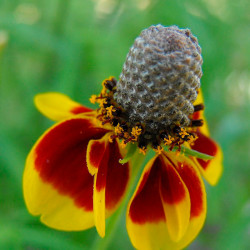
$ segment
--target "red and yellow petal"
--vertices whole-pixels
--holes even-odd
[[[184,235],[189,224],[190,212],[190,200],[188,190],[172,164],[163,156],[158,156],[149,161],[144,170],[134,194],[130,201],[127,212],[127,228],[131,241],[135,248],[140,249],[178,249],[177,243]]]
[[[127,229],[130,239],[133,245],[137,249],[165,249],[164,245],[165,246],[171,247],[171,241],[165,221],[165,217],[164,210],[162,206],[161,199],[159,192],[159,172],[157,168],[153,168],[156,158],[157,157],[152,158],[145,167],[135,191],[129,203],[127,210],[127,217],[126,221]]]
[[[116,210],[123,198],[126,192],[129,181],[130,180],[131,166],[130,162],[128,162],[124,164],[119,163],[119,160],[124,158],[125,154],[125,150],[119,147],[119,143],[116,139],[113,143],[109,143],[109,152],[110,152],[107,172],[106,183],[106,191],[105,195],[106,203],[106,210],[107,214],[111,214]]]
[[[94,208],[95,224],[98,232],[101,237],[105,237],[105,218],[111,215],[115,211],[117,207],[121,202],[126,190],[130,175],[130,167],[129,163],[124,164],[120,164],[119,161],[123,156],[119,149],[117,141],[110,143],[108,139],[110,135],[106,134],[102,140],[104,141],[106,140],[107,145],[100,164],[94,178]]]
[[[110,156],[109,151],[109,147],[106,147],[104,153],[101,158],[102,162],[98,169],[98,172],[95,174],[94,179],[94,189],[93,202],[94,214],[95,224],[97,231],[101,237],[105,237],[105,228],[106,208],[106,204],[105,206],[106,201],[105,197],[106,189],[106,182],[109,157]]]
[[[168,153],[168,157],[172,162],[175,166],[181,178],[185,184],[188,190],[191,202],[190,219],[188,227],[186,233],[178,243],[178,249],[182,249],[193,241],[200,231],[204,223],[206,216],[206,193],[203,181],[201,178],[199,171],[193,161],[186,157],[179,154],[178,158],[172,153]]]
[[[207,180],[209,184],[213,185],[217,184],[217,183],[221,176],[223,170],[222,161],[223,159],[222,152],[219,146],[210,138],[203,134],[198,130],[197,132],[198,138],[191,147],[193,149],[198,151],[215,157],[211,160],[207,160],[207,161],[200,159],[194,159],[200,170],[205,179]]]
[[[28,156],[26,163],[23,179],[23,187],[25,202],[31,214],[41,216],[41,221],[50,227],[62,230],[82,230],[90,227],[94,225],[93,208],[93,178],[89,173],[86,164],[86,155],[88,140],[100,138],[108,131],[101,128],[95,127],[91,119],[83,116],[69,119],[55,125],[44,133],[34,146]]]
[[[135,192],[129,204],[127,212],[127,228],[130,239],[135,248],[140,249],[181,249],[191,242],[196,236],[200,230],[204,222],[206,213],[206,195],[203,182],[195,165],[191,160],[184,157],[176,158],[175,154],[168,153],[163,156],[159,156],[154,158],[146,165]]]
[[[66,119],[71,116],[74,115],[82,113],[91,112],[92,110],[72,100],[67,96],[63,94],[54,92],[48,92],[50,93],[45,93],[36,95],[34,101],[37,108],[41,113],[50,119],[54,121],[58,121]]]

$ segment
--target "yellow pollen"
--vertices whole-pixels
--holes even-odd
[[[180,138],[184,138],[186,135],[190,135],[186,132],[186,129],[182,128],[181,127],[181,132],[178,134],[182,137]]]
[[[141,134],[142,130],[142,129],[137,126],[133,127],[132,130],[131,135],[135,138],[133,139],[137,141],[139,135]]]
[[[157,153],[160,154],[161,154],[163,150],[163,149],[159,144],[159,147],[158,145],[156,149],[153,150]]]
[[[197,135],[192,135],[188,138],[188,142],[191,144],[198,138]]]
[[[164,138],[164,145],[171,145],[174,140],[174,138],[169,135],[168,134],[168,138]]]
[[[115,106],[110,105],[112,106],[106,108],[107,113],[107,117],[108,115],[111,119],[113,116],[112,112],[115,112],[116,111],[114,107]]]
[[[122,127],[121,127],[119,123],[118,123],[116,127],[115,128],[115,134],[118,134],[116,135],[123,133],[124,131]]]
[[[144,155],[146,155],[146,148],[144,146],[143,148],[139,148],[139,152],[143,154]]]
[[[104,104],[107,104],[107,100],[105,99],[100,99],[99,104],[100,102],[100,107],[103,108],[104,108]]]
[[[97,96],[96,95],[92,95],[90,99],[88,100],[93,104],[95,104],[97,101]]]

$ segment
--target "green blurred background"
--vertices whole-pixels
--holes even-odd
[[[206,223],[199,237],[187,249],[250,249],[250,195],[249,172],[250,162],[249,156],[250,140],[249,126],[250,116],[249,106],[250,100],[250,85],[249,81],[250,71],[250,2],[246,0],[179,0],[171,1],[149,0],[23,0],[0,0],[0,173],[0,249],[89,249],[98,238],[95,229],[79,232],[66,233],[46,228],[35,218],[28,214],[22,197],[22,175],[25,159],[31,147],[41,133],[52,124],[37,111],[33,104],[33,97],[36,93],[50,91],[63,92],[79,102],[90,106],[88,99],[90,95],[98,93],[101,88],[100,84],[104,78],[114,75],[118,78],[127,53],[135,38],[142,29],[154,24],[170,25],[175,24],[182,28],[189,27],[198,38],[203,51],[204,62],[202,83],[206,107],[206,114],[212,135],[222,146],[224,154],[224,173],[220,182],[215,188],[207,185],[208,203],[208,213]],[[124,215],[107,249],[132,249],[126,231]]]

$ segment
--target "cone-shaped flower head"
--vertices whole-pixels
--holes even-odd
[[[117,84],[117,91],[115,98],[119,105],[127,112],[129,122],[133,125],[140,123],[144,124],[145,130],[151,134],[158,134],[161,130],[172,129],[175,125],[182,126],[187,126],[191,123],[189,116],[194,112],[194,108],[193,104],[197,96],[197,91],[200,87],[200,79],[202,75],[201,65],[202,65],[201,49],[198,44],[197,40],[188,29],[180,29],[176,26],[165,27],[161,25],[152,26],[142,31],[139,37],[137,37],[126,58],[120,78]]]

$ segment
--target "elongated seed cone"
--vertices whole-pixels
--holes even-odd
[[[115,95],[116,102],[128,113],[129,121],[133,126],[139,123],[144,124],[147,131],[156,135],[160,130],[170,128],[175,125],[188,126],[190,123],[189,115],[194,112],[193,102],[196,100],[202,74],[201,66],[203,61],[201,55],[201,49],[196,38],[191,33],[189,29],[180,29],[176,26],[165,27],[161,25],[152,26],[142,31],[139,37],[137,37],[133,45],[130,49],[123,67],[117,86],[117,91]]]

